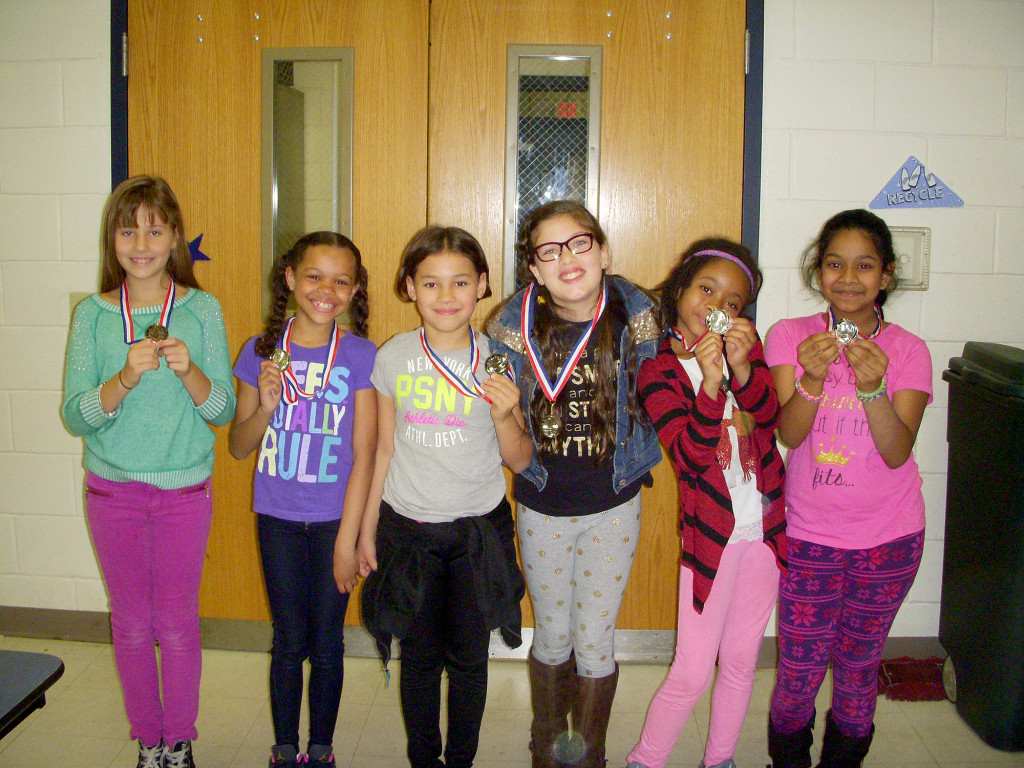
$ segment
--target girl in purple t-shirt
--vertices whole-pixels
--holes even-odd
[[[258,450],[254,481],[254,500],[262,565],[273,623],[270,692],[275,739],[269,766],[335,766],[332,744],[343,682],[343,625],[349,594],[357,583],[357,538],[368,494],[376,439],[376,398],[370,379],[377,347],[366,338],[368,309],[366,288],[367,276],[357,247],[345,236],[331,232],[315,232],[303,237],[275,263],[271,278],[273,301],[264,333],[247,341],[235,366],[239,403],[230,435],[230,452],[239,460]],[[307,755],[299,755],[299,717],[303,686],[303,662],[308,657],[311,667],[308,693],[310,717]],[[336,322],[347,311],[354,333],[341,330]],[[297,309],[293,318],[286,320],[284,311],[291,296]]]
[[[885,221],[865,210],[848,210],[831,217],[804,256],[802,270],[806,285],[829,302],[825,313],[778,322],[768,333],[765,350],[780,402],[779,437],[790,449],[786,479],[789,568],[779,587],[779,667],[769,715],[769,751],[775,768],[810,766],[815,697],[831,660],[833,668],[833,696],[826,719],[820,766],[859,766],[868,751],[874,729],[877,672],[884,645],[897,611],[913,583],[922,555],[925,522],[921,480],[912,452],[925,407],[931,397],[931,361],[924,341],[882,317],[882,306],[896,282],[893,240]]]

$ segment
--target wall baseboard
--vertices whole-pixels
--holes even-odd
[[[107,643],[111,642],[109,613],[0,606],[0,635],[19,637]],[[203,648],[214,649],[269,652],[272,642],[272,628],[270,622],[220,619],[201,619]],[[675,630],[634,630],[618,629],[615,636],[616,659],[623,662],[669,663],[674,655]],[[884,653],[885,658],[905,656],[920,658],[947,655],[936,637],[889,637]],[[361,625],[348,625],[345,630],[345,651],[347,656],[372,658],[376,655],[375,642]],[[533,628],[523,628],[523,645],[516,649],[507,648],[495,631],[491,638],[490,657],[496,659],[525,659],[533,637]],[[758,660],[759,668],[775,668],[777,659],[777,648],[775,636],[763,638]],[[392,655],[398,657],[397,642],[393,642]]]

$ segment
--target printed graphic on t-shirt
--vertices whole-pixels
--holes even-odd
[[[406,372],[397,375],[395,383],[395,400],[397,413],[404,412],[404,438],[411,443],[428,447],[443,448],[468,442],[468,437],[463,430],[466,426],[473,399],[459,393],[439,375],[430,360],[422,355],[407,361]],[[463,381],[472,381],[468,364],[455,358],[439,355],[451,371]],[[421,428],[428,425],[433,428],[428,431]]]
[[[345,440],[337,434],[351,405],[349,381],[352,372],[346,367],[337,365],[331,370],[327,383],[323,381],[325,364],[292,361],[292,369],[304,390],[318,390],[312,398],[301,398],[294,404],[280,402],[264,435],[257,462],[257,472],[286,480],[294,479],[303,483],[336,483],[339,478],[337,466],[341,447]]]
[[[836,387],[844,387],[844,392],[856,384],[855,374],[850,366],[833,365],[828,372],[824,386],[825,400],[820,404],[810,435],[812,454],[815,463],[812,489],[824,486],[856,486],[848,474],[845,478],[842,470],[857,453],[852,445],[871,438],[869,425],[862,404],[855,395],[836,395]]]
[[[597,393],[597,364],[594,358],[594,349],[588,346],[577,363],[559,399],[562,405],[565,421],[560,432],[558,453],[565,458],[578,458],[594,456],[598,451],[592,440],[591,412],[592,402]],[[617,376],[618,359],[615,363]]]

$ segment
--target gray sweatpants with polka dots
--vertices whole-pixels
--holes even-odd
[[[575,517],[550,517],[519,505],[517,525],[524,571],[535,614],[533,654],[541,662],[552,665],[564,663],[574,650],[577,674],[596,678],[607,676],[615,670],[613,649],[614,629],[633,563],[641,525],[641,498],[639,494],[628,502],[603,512]]]

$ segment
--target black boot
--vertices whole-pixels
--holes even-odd
[[[768,751],[772,761],[773,768],[811,768],[810,748],[813,741],[813,730],[815,719],[813,713],[810,722],[803,728],[791,734],[785,734],[776,730],[769,715],[768,732]]]
[[[871,732],[866,737],[851,737],[843,734],[833,719],[830,709],[826,715],[826,724],[818,768],[860,768],[864,758],[867,754],[873,738],[874,728],[872,723]]]
[[[535,658],[531,652],[528,657],[533,719],[531,727],[531,738],[532,768],[558,768],[562,765],[556,758],[554,748],[556,739],[567,731],[567,720],[573,688],[574,656],[559,665],[547,665]]]
[[[612,704],[616,689],[619,669],[617,663],[614,672],[602,678],[593,678],[576,676],[576,695],[572,702],[572,716],[574,729],[582,737],[585,750],[582,758],[578,764],[581,768],[605,768],[606,737]]]

